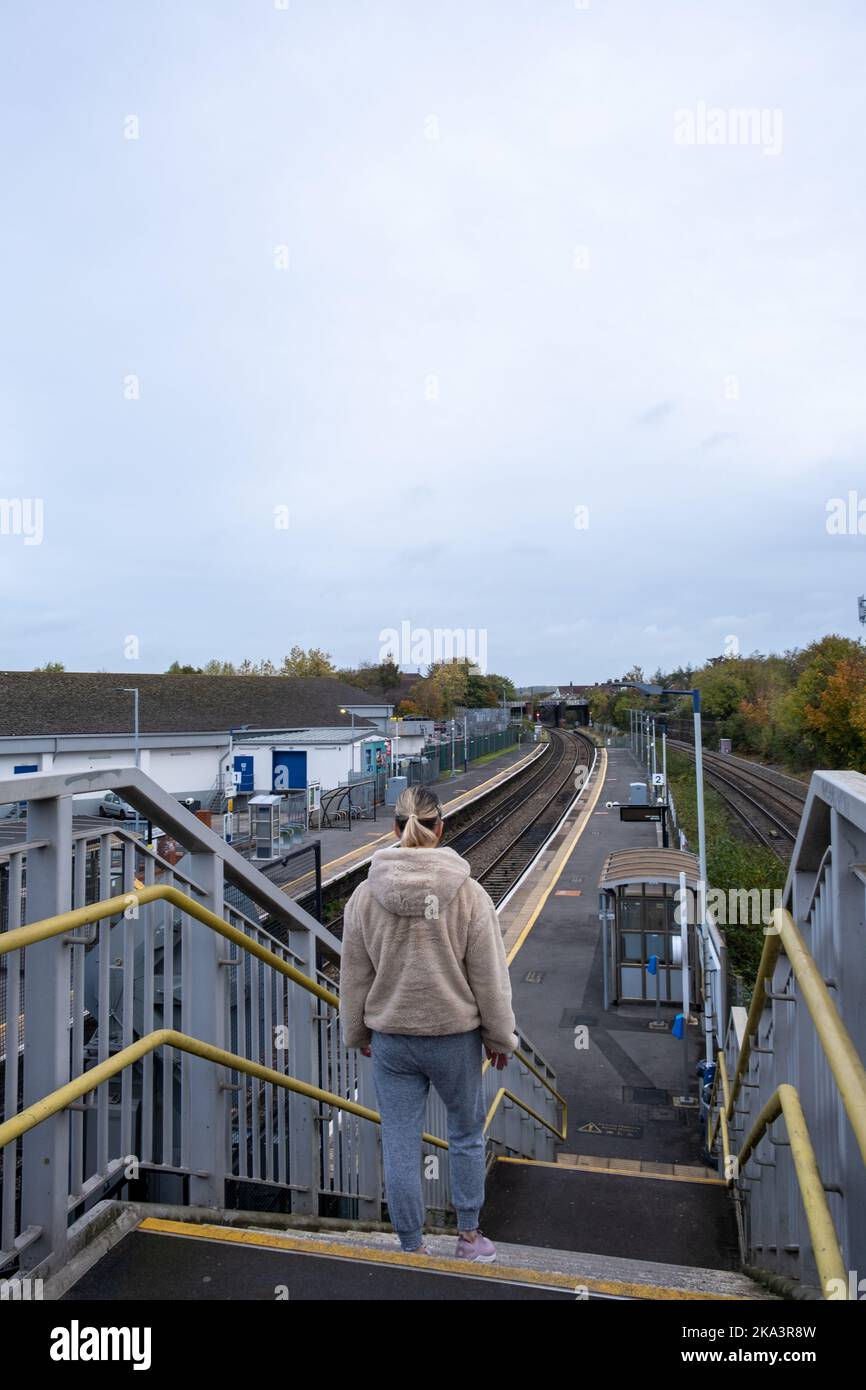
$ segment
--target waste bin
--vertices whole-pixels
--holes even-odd
[[[395,805],[400,795],[407,785],[407,778],[404,776],[397,776],[386,779],[385,796],[385,804],[391,806]]]

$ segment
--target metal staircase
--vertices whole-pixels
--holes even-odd
[[[334,980],[340,941],[146,776],[132,768],[100,773],[101,785],[115,790],[187,849],[185,859],[170,865],[123,828],[77,826],[72,815],[73,794],[94,788],[93,777],[34,776],[15,780],[17,798],[28,803],[27,820],[0,850],[2,905],[0,1013],[3,1108],[0,1129],[3,1171],[1,1272],[49,1277],[63,1269],[70,1251],[70,1227],[83,1231],[100,1203],[119,1195],[219,1212],[232,1208],[379,1221],[383,1207],[379,1138],[370,1060],[342,1045]],[[489,1152],[549,1159],[561,1125],[561,1105],[549,1067],[524,1037],[506,1072],[485,1071]],[[429,1218],[447,1217],[450,1195],[444,1106],[431,1092],[425,1141],[434,1174],[427,1186]],[[240,889],[272,921],[280,939],[225,900],[229,888]]]
[[[856,774],[815,774],[786,893],[787,908],[775,914],[750,1012],[733,1010],[725,1052],[720,1052],[708,1142],[718,1153],[720,1172],[562,1153],[567,1115],[552,1070],[525,1035],[504,1072],[484,1068],[489,1181],[484,1217],[495,1231],[499,1259],[488,1267],[455,1260],[444,1106],[431,1088],[424,1137],[429,1257],[400,1253],[386,1222],[378,1123],[370,1060],[342,1045],[335,986],[341,943],[239,855],[137,769],[99,773],[99,786],[116,791],[187,849],[179,864],[168,864],[126,829],[75,823],[72,797],[95,788],[95,775],[17,777],[14,797],[28,803],[27,822],[9,829],[0,852],[0,1151],[0,1278],[45,1279],[52,1298],[226,1297],[226,1278],[247,1297],[291,1296],[480,1298],[749,1299],[783,1296],[853,1298],[844,1279],[866,1250],[866,1075],[863,1064],[866,974],[862,961],[866,907],[866,779]],[[263,916],[271,932],[226,900],[240,890]]]

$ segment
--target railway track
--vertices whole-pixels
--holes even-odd
[[[806,796],[806,784],[784,774],[730,754],[716,754],[703,750],[705,778],[738,817],[755,840],[770,849],[785,862],[789,859],[797,834]],[[693,745],[669,739],[669,745],[694,758]]]
[[[548,752],[513,785],[509,783],[486,796],[468,822],[463,811],[447,818],[442,842],[468,860],[472,867],[472,876],[482,883],[495,903],[499,903],[522,876],[576,795],[575,779],[578,767],[589,769],[594,751],[592,744],[584,735],[552,729]],[[341,913],[325,923],[331,933],[341,938],[343,918]]]
[[[524,782],[501,804],[484,812],[465,830],[451,837],[446,835],[444,842],[470,862],[473,874],[498,905],[529,866],[575,796],[575,776],[578,767],[590,768],[593,752],[592,743],[581,735],[551,729],[551,755],[532,780],[532,787]]]

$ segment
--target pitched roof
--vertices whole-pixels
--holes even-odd
[[[137,687],[140,692],[140,729],[142,733],[227,731],[245,724],[252,730],[351,725],[350,715],[340,716],[340,706],[374,703],[369,694],[334,678],[139,674],[128,670],[121,673],[36,672],[0,671],[0,737],[76,733],[114,733],[130,731],[133,721],[133,696],[118,692],[118,687]]]

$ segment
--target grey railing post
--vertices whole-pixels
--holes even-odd
[[[25,955],[23,1097],[25,1109],[69,1081],[70,947],[58,936],[27,948]],[[64,1109],[23,1136],[21,1228],[40,1227],[43,1234],[22,1253],[22,1273],[52,1255],[52,1265],[62,1263],[66,1253],[68,1217],[69,1112]],[[28,803],[27,838],[31,841],[46,840],[48,844],[28,854],[26,920],[31,923],[68,910],[71,906],[72,876],[72,797],[61,797]],[[82,1008],[82,1000],[75,1000],[75,1008]]]
[[[183,1124],[188,1127],[190,1164],[189,1197],[191,1205],[219,1208],[225,1205],[225,1184],[228,1142],[228,1109],[222,1069],[203,1059],[183,1053]],[[227,968],[219,966],[219,959],[235,953],[224,939],[197,921],[191,920],[189,924],[190,971],[186,976],[182,1004],[188,1032],[197,1039],[225,1049]],[[224,916],[223,863],[216,855],[200,852],[191,854],[181,865],[190,864],[190,877],[205,889],[204,905],[219,916]]]
[[[383,1182],[381,1148],[381,1127],[377,1122],[360,1119],[359,1123],[359,1190],[361,1194],[358,1205],[358,1219],[380,1221],[382,1216]],[[373,1077],[372,1060],[358,1054],[358,1100],[360,1104],[377,1111],[378,1105]],[[436,1152],[441,1162],[444,1155],[437,1148]]]
[[[321,1146],[327,1143],[327,1118],[324,1122],[324,1133],[316,1121],[317,1102],[293,1092],[289,1096],[289,1175],[292,1211],[304,1214],[319,1215],[318,1199]],[[289,1049],[286,1069],[293,1076],[314,1085],[322,1085],[319,1064],[318,1036],[326,1043],[328,1032],[323,1026],[320,1033],[316,1014],[327,1014],[329,1006],[307,990],[297,984],[288,991],[288,1009]],[[294,962],[308,978],[316,979],[316,941],[306,929],[296,928],[289,931],[288,947],[300,959]],[[339,1046],[337,1021],[329,1032],[335,1046]]]

